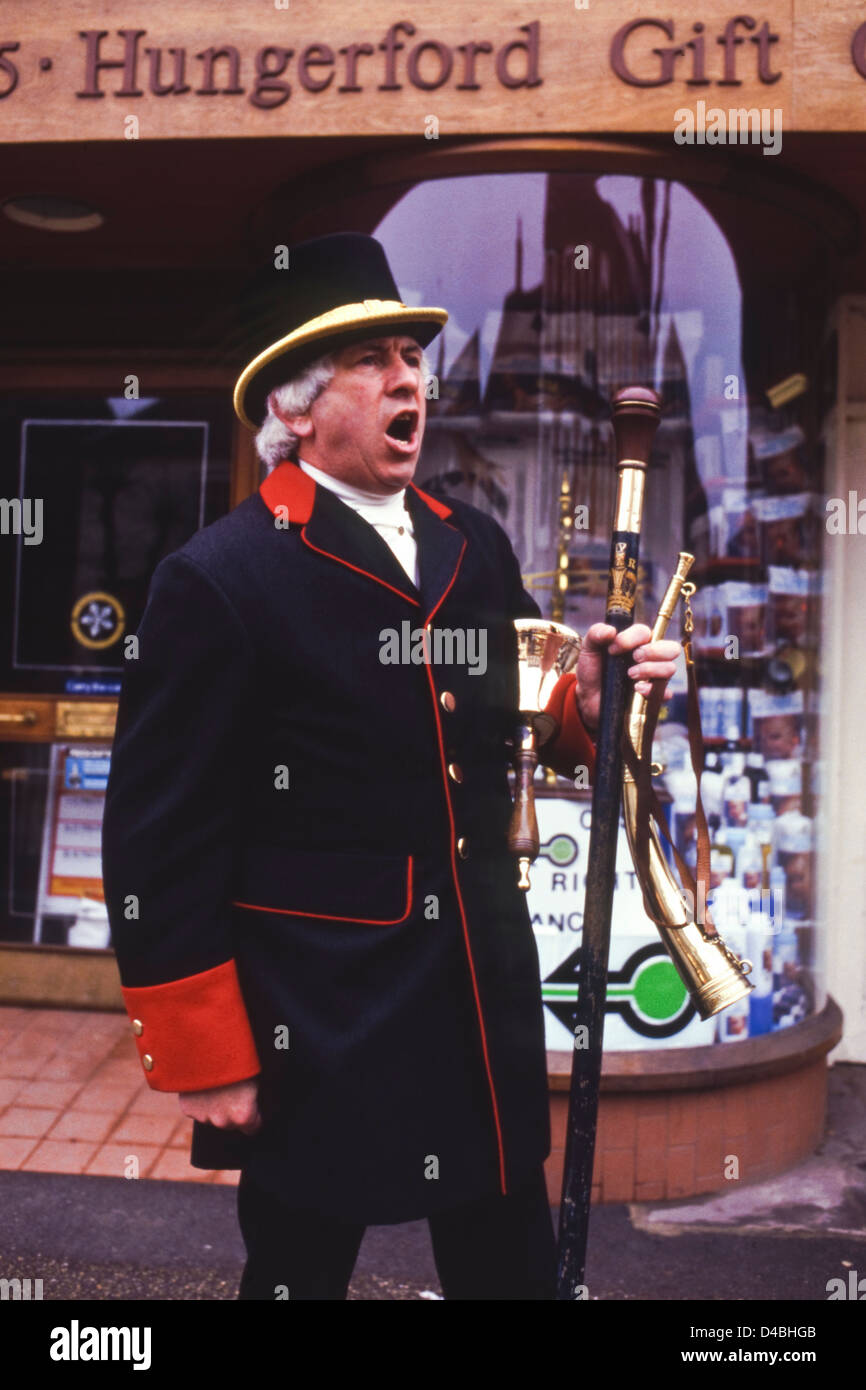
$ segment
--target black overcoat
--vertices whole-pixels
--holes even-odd
[[[284,462],[253,495],[158,564],[124,679],[105,808],[102,860],[106,897],[127,1008],[147,1080],[155,1090],[198,1091],[260,1074],[261,1131],[254,1137],[195,1124],[191,1161],[202,1168],[247,1167],[291,1204],[373,1224],[410,1220],[489,1193],[507,1192],[535,1170],[549,1152],[548,1092],[537,955],[526,904],[505,846],[510,810],[507,770],[516,699],[514,617],[538,615],[505,532],[476,508],[409,488],[407,496],[419,549],[420,587],[414,586],[376,530],[291,462]],[[546,761],[566,775],[593,758],[568,675],[555,692],[563,728]]]

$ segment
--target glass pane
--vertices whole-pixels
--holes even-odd
[[[123,660],[122,636],[138,627],[152,571],[162,557],[180,546],[195,530],[228,510],[230,420],[226,401],[220,396],[129,400],[91,396],[39,398],[20,396],[0,403],[0,473],[5,497],[21,507],[8,515],[14,541],[3,550],[4,590],[13,597],[0,616],[0,690],[112,693],[118,689]]]
[[[748,1003],[702,1025],[653,964],[655,995],[635,964],[653,934],[634,877],[621,862],[606,1043],[613,1048],[731,1040],[789,1025],[823,1003],[815,946],[812,858],[813,769],[819,753],[815,710],[821,521],[822,413],[832,392],[832,344],[821,346],[829,296],[826,255],[810,230],[789,223],[780,241],[775,212],[713,192],[701,194],[675,182],[616,175],[538,172],[473,176],[418,184],[394,205],[377,227],[407,304],[442,304],[452,317],[429,353],[436,382],[417,481],[427,489],[463,498],[496,518],[510,534],[528,586],[545,614],[582,631],[603,617],[616,475],[609,406],[615,390],[634,383],[654,386],[664,403],[648,475],[642,533],[638,620],[652,622],[680,549],[694,553],[696,652],[708,754],[702,787],[713,839],[712,907],[726,940],[739,954],[754,957],[756,989]],[[543,808],[546,842],[535,870],[532,898],[548,1013],[548,1046],[565,1048],[562,967],[577,945],[585,866],[570,784],[560,780]],[[688,756],[684,673],[678,674],[654,752],[667,771],[660,783],[680,852],[694,860],[695,783]],[[568,839],[579,853],[567,873],[556,867],[554,848]],[[616,990],[632,999],[630,1025]]]
[[[6,500],[4,526],[9,535],[0,557],[5,603],[0,610],[0,693],[110,696],[118,693],[123,669],[123,636],[138,628],[153,570],[162,558],[229,509],[231,406],[226,392],[166,394],[133,400],[82,391],[74,395],[21,393],[0,400],[0,488]],[[62,743],[7,743],[0,745],[0,942],[97,947],[108,945],[99,856],[102,798],[110,746],[67,741]]]

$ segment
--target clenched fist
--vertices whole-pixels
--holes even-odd
[[[246,1134],[254,1134],[261,1128],[261,1119],[257,1105],[258,1085],[257,1077],[224,1086],[200,1091],[180,1093],[178,1097],[180,1108],[183,1114],[201,1123],[208,1123],[219,1129],[237,1129]]]

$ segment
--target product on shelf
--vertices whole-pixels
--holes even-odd
[[[750,434],[750,445],[753,457],[763,473],[764,482],[768,490],[774,493],[793,493],[805,491],[809,484],[809,475],[803,452],[805,436],[800,426],[794,425],[780,431],[772,431],[765,427],[754,428]]]
[[[768,567],[768,634],[776,647],[802,647],[812,643],[816,625],[813,619],[812,609],[817,597],[819,575],[813,571],[774,565]]]
[[[769,800],[770,792],[770,781],[763,754],[757,751],[747,753],[746,760],[745,775],[748,779],[750,784],[750,803],[757,803]]]
[[[789,759],[801,753],[803,745],[803,717],[804,707],[803,692],[798,690],[783,694],[771,694],[761,689],[751,689],[748,694],[754,748],[761,753],[769,765],[770,760]]]
[[[753,498],[752,506],[761,528],[761,559],[766,566],[807,566],[817,564],[820,557],[820,528],[823,523],[823,501],[814,494],[804,492],[791,495]]]
[[[725,649],[734,657],[762,656],[769,650],[766,636],[767,584],[750,584],[737,581],[729,581],[720,587],[725,614]],[[729,643],[730,636],[736,638],[737,647]]]
[[[749,979],[754,988],[749,997],[749,1036],[756,1036],[770,1032],[773,1025],[773,946],[775,938],[774,925],[770,915],[764,912],[751,913],[747,934],[747,952],[753,968]]]
[[[725,822],[727,826],[745,827],[747,822],[751,797],[751,784],[745,774],[745,754],[735,753],[730,756],[724,777],[723,790],[723,801]]]
[[[767,760],[766,767],[769,779],[769,788],[770,802],[776,815],[780,816],[789,811],[800,811],[802,807],[802,777],[803,763],[797,758],[779,758]]]
[[[790,920],[807,920],[812,914],[812,874],[813,822],[799,811],[791,810],[778,817],[774,829],[775,858],[785,874],[786,918]]]

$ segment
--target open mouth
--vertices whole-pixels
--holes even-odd
[[[390,441],[409,447],[414,446],[419,415],[415,409],[405,409],[397,414],[388,425],[385,432],[387,437]]]

